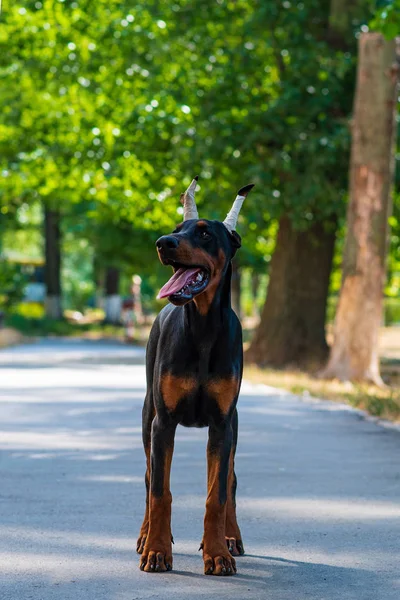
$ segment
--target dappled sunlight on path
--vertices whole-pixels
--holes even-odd
[[[141,442],[141,412],[145,388],[143,350],[117,344],[77,341],[44,342],[0,352],[0,515],[0,600],[77,600],[128,600],[152,598],[236,598],[286,600],[397,600],[399,596],[400,479],[398,463],[400,434],[359,418],[359,414],[314,403],[309,404],[267,387],[244,384],[240,400],[240,435],[237,458],[238,487],[238,512],[247,554],[238,560],[238,575],[233,578],[204,578],[200,553],[196,552],[201,538],[206,491],[205,430],[178,428],[172,472],[174,553],[174,571],[166,575],[150,575],[139,572],[135,544],[144,509],[144,460]]]

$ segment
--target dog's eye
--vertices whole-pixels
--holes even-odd
[[[202,230],[200,234],[200,237],[205,240],[210,239],[211,237],[209,233],[205,230]]]

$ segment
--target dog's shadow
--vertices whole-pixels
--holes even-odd
[[[237,587],[247,586],[247,591],[266,590],[273,597],[282,600],[297,598],[322,599],[327,600],[339,598],[343,600],[356,600],[360,598],[364,600],[377,600],[377,593],[379,589],[379,598],[385,599],[394,598],[394,583],[376,572],[363,568],[335,566],[317,562],[306,562],[273,556],[246,554],[236,560],[238,571],[235,576],[213,577],[206,577],[200,572],[174,570],[171,574],[180,577],[191,578],[196,581],[196,587],[201,582],[202,587],[208,586],[210,582],[219,582]],[[191,555],[183,553],[174,553],[178,563],[180,558],[189,559]],[[200,569],[203,561],[199,561]]]

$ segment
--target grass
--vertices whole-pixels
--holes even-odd
[[[80,337],[88,339],[116,339],[143,346],[146,345],[150,329],[150,325],[145,325],[134,328],[134,334],[132,338],[126,339],[125,330],[123,326],[112,325],[97,321],[93,322],[77,322],[66,319],[60,320],[54,320],[46,318],[33,318],[24,316],[20,314],[11,314],[5,320],[5,326],[16,330],[26,337],[44,337],[49,336],[76,337]]]
[[[380,388],[372,385],[360,385],[337,381],[321,380],[301,371],[287,370],[260,369],[254,366],[246,366],[244,376],[251,381],[285,389],[296,395],[303,396],[309,395],[321,399],[326,399],[339,402],[343,402],[352,406],[366,411],[373,416],[393,421],[400,422],[400,397],[399,376],[400,372],[392,363],[382,364],[382,376],[391,385],[384,388]]]
[[[92,334],[94,338],[98,334],[107,337],[122,337],[124,328],[112,325],[105,325],[97,323],[85,323],[83,324],[71,322],[67,320],[54,320],[46,318],[30,318],[15,314],[8,317],[5,321],[6,326],[14,328],[26,336],[46,336],[50,335],[59,336],[81,336],[84,334]]]

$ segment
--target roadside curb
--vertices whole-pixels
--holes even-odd
[[[303,394],[295,394],[282,388],[277,388],[261,383],[255,383],[250,380],[245,378],[243,381],[253,386],[257,386],[259,390],[269,393],[273,392],[277,395],[295,398],[301,402],[312,405],[316,405],[323,410],[330,411],[335,411],[342,410],[359,416],[362,419],[374,423],[379,426],[382,427],[400,432],[400,423],[391,421],[370,415],[368,412],[345,403],[314,396],[307,392]]]

